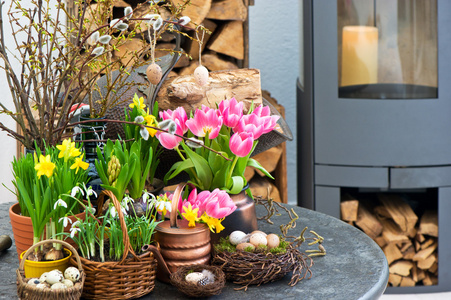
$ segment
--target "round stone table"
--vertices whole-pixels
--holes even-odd
[[[288,286],[291,274],[287,275],[281,280],[260,286],[250,286],[247,291],[236,291],[240,286],[228,282],[220,295],[212,297],[210,299],[233,299],[237,300],[246,299],[310,299],[315,300],[332,299],[336,300],[369,299],[377,299],[384,293],[388,280],[388,264],[384,254],[378,245],[365,234],[356,228],[328,215],[295,206],[285,205],[288,209],[293,207],[299,217],[296,228],[289,231],[289,235],[298,236],[304,227],[316,232],[324,238],[323,245],[327,252],[326,256],[313,257],[314,263],[311,269],[313,273],[312,278],[303,280],[293,287]],[[0,299],[17,299],[15,277],[15,271],[19,264],[14,244],[10,249],[0,253],[1,278],[0,283]],[[139,299],[186,299],[186,297],[175,288],[170,285],[157,281],[154,291]],[[288,214],[283,210],[279,208],[280,216],[274,216],[270,219],[276,224],[272,225],[264,221],[259,221],[259,229],[268,233],[280,233],[279,224],[286,224],[289,220]],[[13,238],[11,227],[9,221],[8,210],[12,203],[0,204],[0,235],[7,234]],[[317,249],[317,245],[308,246],[306,241],[301,247],[301,251]],[[266,215],[266,209],[258,204],[257,209],[257,216]],[[308,232],[305,237],[313,237]]]

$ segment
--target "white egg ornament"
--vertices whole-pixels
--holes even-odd
[[[243,231],[236,230],[238,231],[233,231],[229,236],[229,240],[231,244],[236,245],[243,242],[243,240],[246,236],[246,232],[245,234]]]
[[[254,245],[255,247],[262,246],[266,246],[267,244],[267,240],[265,234],[261,233],[255,233],[250,236],[250,243]]]
[[[187,274],[185,278],[186,281],[195,284],[197,284],[199,280],[203,279],[205,275],[200,272],[193,272],[188,274]]]
[[[46,282],[50,284],[51,285],[55,284],[55,283],[59,282],[61,283],[64,278],[63,273],[59,270],[53,270],[49,272],[48,273],[46,277]]]
[[[194,72],[194,78],[196,83],[200,86],[205,86],[208,82],[209,77],[209,73],[207,68],[201,65],[197,67]]]
[[[75,283],[76,282],[80,279],[80,273],[78,269],[74,267],[69,267],[65,270],[64,274],[64,278],[67,279],[68,279]]]
[[[274,234],[268,234],[266,237],[267,241],[267,245],[268,249],[272,249],[278,247],[280,243],[280,239],[278,235]]]
[[[150,83],[154,84],[152,85],[157,85],[160,81],[162,77],[162,71],[161,67],[157,64],[156,63],[152,63],[147,67],[146,72],[147,77]]]

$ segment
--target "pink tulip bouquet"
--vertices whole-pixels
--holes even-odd
[[[226,217],[235,211],[237,207],[227,192],[217,188],[211,192],[209,191],[201,191],[199,194],[195,187],[190,193],[186,199],[178,199],[178,208],[176,213],[189,222],[188,227],[195,227],[195,223],[198,222],[207,224],[211,231],[218,233],[222,231],[224,227],[221,223],[224,219]],[[173,194],[166,193],[157,197],[155,205],[156,209],[164,218],[171,214],[171,202],[174,201]]]
[[[239,194],[247,184],[244,174],[246,167],[250,166],[262,171],[266,176],[273,178],[258,162],[250,157],[258,142],[260,136],[273,130],[279,117],[270,115],[270,108],[266,106],[251,107],[248,113],[243,113],[243,102],[238,102],[235,98],[221,101],[216,109],[203,106],[188,117],[183,107],[179,107],[173,111],[169,110],[160,112],[160,127],[168,128],[168,132],[158,131],[156,135],[161,145],[167,149],[174,149],[179,154],[181,161],[176,162],[165,176],[165,183],[182,172],[187,172],[190,178],[189,183],[203,191],[212,191],[219,189],[232,194]]]

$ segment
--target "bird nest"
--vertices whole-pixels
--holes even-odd
[[[242,289],[247,290],[249,285],[257,285],[257,286],[278,280],[282,278],[292,271],[291,279],[288,285],[293,286],[305,278],[311,278],[312,274],[311,268],[313,264],[313,260],[308,256],[292,246],[293,245],[289,245],[284,253],[276,254],[266,251],[249,252],[243,251],[237,251],[233,252],[225,251],[216,251],[211,264],[218,266],[224,271],[227,280],[234,282],[232,283],[244,285],[236,290]]]
[[[222,290],[225,285],[226,280],[224,272],[220,268],[215,266],[206,265],[200,264],[202,265],[196,265],[184,266],[178,267],[177,271],[171,274],[171,284],[177,287],[179,291],[190,297],[207,297],[220,294]],[[187,282],[185,279],[187,274],[193,272],[202,272],[203,270],[207,270],[214,274],[214,282],[203,285],[190,282]]]

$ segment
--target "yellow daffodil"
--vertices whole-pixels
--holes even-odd
[[[146,124],[144,125],[150,126],[157,127],[156,120],[155,116],[151,115],[147,114],[149,115],[144,116],[144,120]],[[154,137],[157,131],[156,129],[146,127],[147,131],[149,132],[150,136]]]
[[[75,147],[75,142],[71,142],[71,139],[64,139],[61,145],[57,145],[56,148],[61,151],[60,152],[58,156],[58,158],[60,158],[64,157],[65,162],[66,161],[71,157],[76,157],[80,155],[81,153],[79,149]]]
[[[73,163],[70,167],[70,169],[75,169],[76,167],[76,175],[78,172],[80,167],[81,168],[86,171],[89,166],[89,163],[88,163],[84,161],[83,162],[83,158],[84,154],[83,153],[80,157],[76,157],[75,160],[74,165]]]
[[[43,175],[47,176],[48,178],[51,177],[56,166],[51,161],[50,155],[45,156],[45,157],[42,155],[40,155],[39,160],[39,164],[38,162],[35,166],[35,170],[37,171],[37,175],[39,179],[40,178],[42,174]]]
[[[133,109],[135,106],[139,109],[143,109],[147,106],[144,104],[144,100],[143,97],[137,98],[139,97],[135,94],[134,98],[133,99],[133,103],[132,103],[128,106]]]
[[[199,208],[195,208],[194,210],[189,202],[188,208],[187,206],[183,206],[183,210],[186,211],[181,215],[189,222],[188,226],[191,227],[196,227],[195,222],[200,220],[199,219],[197,216],[197,215]]]

